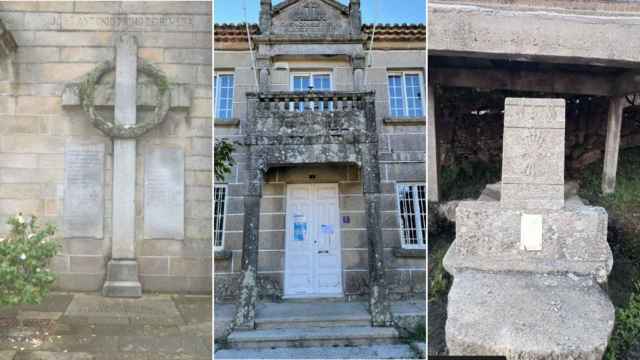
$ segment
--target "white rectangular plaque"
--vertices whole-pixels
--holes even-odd
[[[538,251],[542,250],[542,215],[522,214],[521,221],[521,249],[528,251]]]
[[[184,153],[182,149],[174,148],[164,148],[154,147],[145,152],[144,163],[144,239],[184,239]]]
[[[63,229],[65,238],[90,238],[99,239],[103,238],[104,200],[104,160],[105,144],[66,144],[64,155],[64,200]]]

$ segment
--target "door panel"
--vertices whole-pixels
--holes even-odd
[[[342,279],[341,246],[339,226],[338,188],[337,184],[297,184],[287,186],[287,229],[285,249],[285,296],[291,297],[310,296],[331,296],[342,295]]]

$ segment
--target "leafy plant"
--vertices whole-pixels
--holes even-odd
[[[44,227],[40,227],[35,216],[25,220],[21,213],[10,218],[7,223],[11,228],[10,232],[6,238],[0,239],[0,305],[39,304],[46,296],[55,279],[54,275],[48,268],[50,260],[58,253],[60,245],[53,238],[55,231],[55,227],[49,224]]]
[[[622,359],[624,355],[628,352],[635,343],[640,341],[640,281],[635,284],[635,290],[626,306],[616,310],[616,323],[614,331],[609,340],[607,351],[605,354],[605,359],[610,360]]]
[[[214,169],[215,179],[221,181],[223,180],[226,174],[230,173],[231,167],[234,163],[232,156],[232,152],[234,151],[234,147],[232,143],[225,139],[216,139],[214,145]]]
[[[449,278],[442,264],[442,261],[448,248],[443,246],[435,249],[429,259],[429,271],[428,276],[429,276],[428,299],[430,301],[445,296],[448,292],[450,283]]]

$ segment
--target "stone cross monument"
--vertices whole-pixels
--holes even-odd
[[[505,104],[501,195],[499,201],[462,201],[456,209],[456,238],[443,261],[445,268],[455,277],[448,299],[448,317],[446,327],[447,346],[451,355],[506,355],[508,359],[535,359],[602,358],[614,320],[613,306],[599,284],[605,282],[612,267],[612,256],[606,240],[607,214],[603,208],[586,206],[580,202],[565,202],[564,169],[564,145],[565,107],[563,99],[521,99],[507,98]]]
[[[108,61],[98,66],[77,83],[67,84],[63,96],[63,107],[81,106],[88,115],[91,122],[106,135],[113,139],[113,176],[111,258],[107,265],[107,278],[102,290],[105,296],[124,297],[138,297],[142,295],[142,287],[139,281],[135,247],[136,235],[136,159],[136,139],[163,122],[169,109],[188,109],[192,105],[189,89],[181,86],[170,86],[169,81],[161,70],[137,57],[138,45],[135,36],[124,33],[117,38],[115,64]],[[104,144],[68,144],[65,149],[65,196],[64,237],[103,238],[103,192]],[[145,154],[144,207],[144,238],[182,239],[184,230],[184,155],[180,149],[160,148],[148,150]],[[103,117],[97,107],[114,106],[113,121]],[[151,116],[143,117],[136,110],[140,104],[154,107]],[[113,87],[106,81],[111,73],[116,74]],[[151,82],[138,83],[139,74],[147,77]]]

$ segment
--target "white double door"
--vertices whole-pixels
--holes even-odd
[[[287,186],[287,204],[286,219],[284,297],[316,297],[343,296],[342,285],[341,242],[339,224],[339,201],[337,184],[293,184]]]

